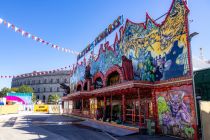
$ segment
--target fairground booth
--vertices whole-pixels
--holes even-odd
[[[192,80],[192,69],[189,37],[188,24],[188,15],[189,11],[184,0],[174,0],[165,18],[161,24],[157,23],[146,13],[146,23],[135,23],[127,19],[123,25],[123,16],[119,17],[111,24],[89,45],[78,55],[78,62],[71,71],[70,82],[70,87],[71,93],[63,98],[64,104],[64,113],[92,119],[105,122],[110,123],[141,128],[145,128],[149,120],[154,122],[156,133],[179,136],[188,139],[197,139],[197,131],[195,105],[194,102]],[[107,37],[117,26],[119,29],[112,44],[107,41],[103,44],[99,42]],[[99,52],[96,57],[93,52],[89,57],[85,57],[86,53],[91,52],[98,45],[100,46]]]

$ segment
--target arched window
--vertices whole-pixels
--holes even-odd
[[[97,89],[104,87],[103,86],[103,81],[99,76],[95,81],[94,88]]]
[[[81,91],[82,90],[82,86],[79,84],[77,87],[77,91]]]
[[[58,78],[57,81],[58,84],[60,82]]]
[[[50,82],[53,83],[53,79],[52,78]]]
[[[43,88],[43,92],[46,92],[46,88]]]
[[[114,84],[120,83],[120,76],[118,72],[116,71],[114,72],[113,72],[108,76],[107,81],[107,86],[116,85]]]
[[[39,100],[39,95],[37,95],[36,99]]]
[[[45,95],[43,95],[43,102],[45,102]]]
[[[83,90],[86,91],[87,91],[87,81],[84,85],[84,86]]]
[[[60,90],[59,86],[58,88],[57,86],[57,92],[61,91]]]
[[[52,92],[52,86],[50,89],[50,92]]]

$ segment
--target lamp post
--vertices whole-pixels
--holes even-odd
[[[194,74],[194,71],[192,75],[193,81],[193,93],[195,105],[196,117],[196,125],[198,125],[198,117],[197,104],[196,96],[195,83],[195,77],[197,73],[195,72]]]
[[[195,86],[195,78],[196,72],[194,75],[193,69],[193,65],[191,62],[192,72],[192,76],[193,80],[192,78],[193,82],[193,92],[194,100],[196,115],[196,125],[198,125],[198,120],[197,107],[196,93]],[[189,36],[189,40],[191,43],[191,39],[195,36],[199,34],[200,33],[194,32],[190,34]],[[192,51],[190,51],[191,53],[191,57],[192,55]]]

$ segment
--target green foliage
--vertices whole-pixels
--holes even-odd
[[[35,103],[36,103],[36,96],[33,92],[32,94],[32,102]]]
[[[158,100],[158,114],[162,114],[169,111],[169,108],[166,101],[165,101],[164,97],[159,97]]]
[[[8,92],[11,92],[10,88],[4,87],[5,88],[1,89],[0,93],[0,97],[2,97],[6,96]]]
[[[48,104],[58,104],[60,97],[59,95],[55,94],[51,95],[49,95],[48,100]]]
[[[12,93],[13,92],[17,92],[18,90],[18,88],[11,88]]]
[[[24,93],[33,93],[34,92],[32,88],[30,86],[26,85],[24,85],[20,86],[17,90],[17,92]]]

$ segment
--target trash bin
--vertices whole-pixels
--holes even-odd
[[[155,121],[151,121],[151,135],[155,135]]]
[[[147,121],[147,131],[148,135],[154,135],[155,133],[155,122],[150,119],[145,120]]]
[[[147,125],[147,133],[148,135],[152,135],[151,132],[151,120],[150,119],[146,119]]]

